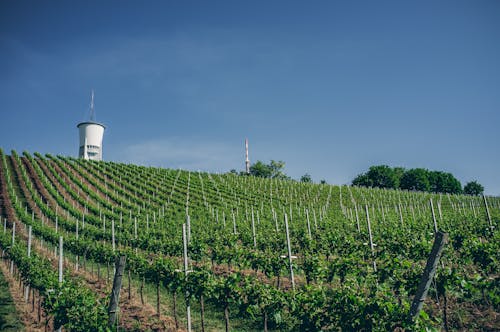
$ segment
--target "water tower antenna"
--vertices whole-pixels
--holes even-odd
[[[90,115],[90,121],[94,122],[95,121],[95,117],[94,102],[94,91],[92,88],[91,92],[91,96]]]
[[[248,140],[246,137],[245,142],[246,157],[245,162],[245,170],[247,174],[250,174],[250,164],[248,148]]]

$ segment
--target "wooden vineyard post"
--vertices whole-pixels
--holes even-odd
[[[12,248],[14,247],[15,241],[15,236],[16,224],[14,221],[12,224]],[[13,260],[11,260],[10,269],[10,273],[12,276],[14,269],[14,264]]]
[[[255,226],[254,215],[254,211],[252,206],[251,217],[251,222],[253,238],[253,245],[255,249],[257,247],[256,236]]]
[[[235,217],[234,210],[232,210],[232,214],[233,228],[233,233],[235,236],[236,232],[236,221]]]
[[[291,248],[289,232],[288,221],[287,215],[285,212],[284,217],[285,223],[286,237],[287,241],[288,257],[290,273],[291,282],[292,286],[292,290],[295,291],[295,284],[293,270],[292,261]]]
[[[62,284],[63,280],[63,238],[61,235],[59,238],[59,253],[58,272],[58,280],[59,284]],[[61,332],[61,325],[57,330],[57,332]]]
[[[32,227],[30,224],[28,231],[28,239],[27,252],[27,256],[30,257],[31,255],[32,234]],[[30,288],[28,283],[28,285],[25,288],[25,302],[27,303],[28,301]]]
[[[137,239],[137,217],[135,217],[134,220],[134,238]]]
[[[430,204],[432,215],[434,226],[434,233],[436,234],[438,232],[438,228],[435,214],[432,198],[430,200]]]
[[[115,234],[114,219],[111,220],[112,237],[112,250],[114,254],[116,248],[115,247]]]
[[[418,287],[417,292],[410,308],[409,318],[413,322],[419,314],[423,304],[436,271],[437,266],[441,255],[448,238],[448,234],[440,231],[436,233],[434,243],[430,255],[428,259]]]
[[[483,193],[483,199],[484,203],[487,216],[488,220],[488,222],[491,229],[492,227],[492,223],[490,214],[487,202],[486,196]]]
[[[186,216],[186,230],[187,242],[190,243],[191,237],[191,228],[190,217],[188,213]]]
[[[398,207],[399,213],[401,226],[403,227],[404,226],[404,222],[402,212],[402,208],[400,203],[399,202]]]
[[[275,211],[273,207],[272,210],[272,214],[275,225],[275,230],[277,234],[279,231],[278,220],[276,211]]]
[[[370,221],[368,205],[365,205],[365,209],[366,213],[368,230],[369,234],[369,242],[372,256],[373,260],[373,264],[374,272],[377,272],[377,270],[375,258],[374,246],[372,234],[371,229],[371,225]]]
[[[183,235],[183,240],[184,262],[184,269],[186,282],[187,282],[188,274],[189,273],[188,268],[188,253],[187,249],[188,241],[186,228],[186,224],[183,224],[183,229],[182,227]],[[187,321],[187,328],[188,332],[191,332],[191,321],[190,300],[190,295],[188,290],[186,290],[185,299],[186,303]]]
[[[59,283],[62,283],[63,281],[63,238],[61,235],[59,238],[59,253],[58,272],[58,279]]]
[[[76,231],[75,233],[76,237],[77,242],[79,238],[79,221],[80,220],[76,219]],[[75,270],[78,271],[79,269],[79,257],[80,256],[76,255],[75,260]]]
[[[355,213],[357,225],[357,230],[359,234],[360,232],[360,227],[359,216],[357,206],[357,204],[355,204]]]
[[[306,210],[306,216],[308,232],[308,235],[310,239],[312,238],[311,229],[309,214],[307,207]]]
[[[117,317],[117,310],[119,302],[120,290],[121,290],[123,273],[125,266],[126,256],[122,256],[117,258],[115,264],[115,272],[112,291],[109,304],[108,311],[109,316],[108,320],[108,324],[111,328],[115,322]]]

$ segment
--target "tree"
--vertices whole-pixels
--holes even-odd
[[[366,173],[361,173],[363,174],[359,174],[352,182],[352,185],[356,186],[371,187],[373,186],[373,183]]]
[[[422,191],[430,191],[429,172],[428,170],[421,168],[417,168],[415,169],[411,169],[405,172],[402,177],[400,185],[401,189],[413,190]]]
[[[386,165],[381,165],[377,166],[370,166],[368,173],[358,175],[353,181],[352,184],[358,186],[372,187],[385,188],[389,188],[396,189],[399,185],[399,178],[400,168],[394,169]]]
[[[282,179],[290,179],[283,171],[285,164],[283,161],[279,161],[271,160],[270,164],[266,164],[261,161],[257,161],[257,162],[250,166],[250,174],[257,177],[269,178]]]
[[[311,176],[307,173],[305,174],[300,178],[300,182],[307,183],[311,183],[312,181],[312,180]]]
[[[428,175],[430,186],[430,191],[438,193],[447,193],[458,194],[462,192],[461,184],[451,173],[447,173],[438,171],[429,171]]]
[[[469,195],[479,195],[483,194],[484,190],[484,187],[476,181],[469,181],[464,187],[464,194]]]
[[[262,161],[257,161],[257,162],[251,165],[250,168],[250,174],[257,177],[270,178],[272,172],[269,165],[264,164]]]

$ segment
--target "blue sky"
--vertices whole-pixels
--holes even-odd
[[[95,108],[98,121],[107,125],[103,147],[105,160],[169,167],[222,172],[244,168],[244,137],[250,138],[250,161],[275,159],[286,161],[285,172],[296,179],[307,172],[317,181],[324,179],[333,184],[345,184],[372,165],[385,164],[410,168],[420,167],[451,172],[464,183],[474,179],[485,185],[487,194],[500,195],[500,1],[53,1],[5,1],[0,1],[0,146],[8,153],[13,150],[77,156],[78,149],[77,123],[88,119],[91,89],[95,89]]]

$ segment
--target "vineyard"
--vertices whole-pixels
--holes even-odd
[[[146,167],[109,162],[96,162],[66,157],[12,152],[9,156],[0,150],[0,213],[3,229],[0,233],[3,273],[16,281],[10,292],[21,293],[32,321],[26,323],[34,330],[61,328],[66,331],[104,331],[108,330],[165,331],[189,330],[200,331],[300,331],[337,330],[352,331],[454,330],[500,331],[500,232],[500,198],[437,194],[308,183],[243,176]],[[409,319],[409,312],[438,230],[447,233],[448,239],[422,309],[415,320]],[[126,257],[116,323],[109,322],[108,308],[117,258]]]

